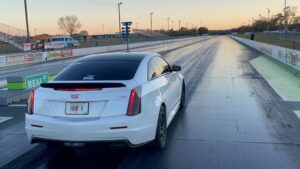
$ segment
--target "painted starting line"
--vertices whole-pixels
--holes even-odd
[[[0,117],[0,123],[2,123],[9,120],[13,118],[14,117]]]
[[[27,104],[13,104],[11,105],[7,105],[10,107],[27,107]]]
[[[297,116],[300,120],[300,111],[294,111],[294,112]]]

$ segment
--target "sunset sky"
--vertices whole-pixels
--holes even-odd
[[[153,20],[153,25],[154,29],[167,28],[167,18],[170,17],[170,29],[172,26],[172,20],[174,29],[178,29],[178,21],[181,20],[181,26],[185,26],[187,22],[189,26],[199,26],[200,22],[210,29],[226,29],[238,26],[242,24],[246,24],[253,17],[258,18],[260,12],[263,16],[267,16],[267,8],[271,9],[271,14],[275,14],[283,8],[284,0],[124,0],[121,9],[122,21],[132,21],[137,24],[139,29],[148,29],[150,24],[149,13],[154,11]],[[32,35],[35,28],[38,34],[44,33],[55,34],[60,34],[57,24],[58,17],[69,15],[76,15],[79,19],[82,25],[82,30],[87,30],[90,34],[101,33],[103,24],[105,33],[117,31],[118,25],[117,0],[27,0],[28,5],[30,29]],[[20,28],[25,30],[25,25],[24,4],[23,0],[0,0],[0,23]],[[300,6],[300,0],[287,0],[290,6]],[[132,25],[135,29],[136,24]]]

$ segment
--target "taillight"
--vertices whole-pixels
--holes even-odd
[[[131,90],[128,106],[127,115],[129,116],[133,116],[138,114],[141,113],[141,104],[140,89],[138,88]]]
[[[34,91],[33,89],[30,93],[28,100],[28,107],[27,114],[33,114],[34,108]]]

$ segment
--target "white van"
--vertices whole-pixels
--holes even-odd
[[[62,44],[65,46],[63,47],[77,47],[79,46],[79,42],[78,41],[73,39],[72,37],[68,36],[54,36],[50,38],[50,42]]]

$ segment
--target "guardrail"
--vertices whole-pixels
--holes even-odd
[[[265,54],[266,55],[271,57],[283,63],[296,69],[300,71],[300,51],[282,47],[277,46],[259,42],[250,40],[248,39],[242,38],[235,36],[230,36],[234,39],[242,43],[259,51]]]
[[[2,67],[6,67],[18,65],[22,65],[32,63],[44,62],[46,61],[58,59],[62,59],[87,55],[99,53],[110,52],[117,51],[126,50],[126,43],[121,45],[108,46],[98,47],[85,48],[75,49],[63,49],[54,51],[42,52],[30,52],[18,53],[14,54],[0,55],[0,68]],[[130,44],[130,48],[136,48],[149,46],[153,45],[157,45],[177,42],[181,41],[185,41],[195,39],[195,41],[197,40],[207,38],[205,37],[193,37],[191,38],[186,38],[167,40],[149,42],[137,43]]]

